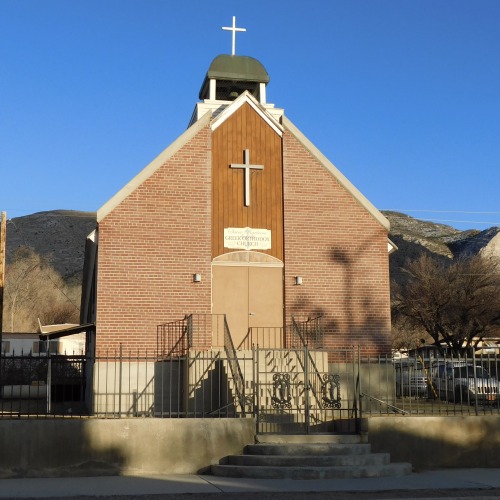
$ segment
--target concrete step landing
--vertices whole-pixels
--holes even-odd
[[[313,436],[287,436],[279,435],[273,436],[260,436],[256,438],[257,444],[246,446],[243,455],[225,457],[221,464],[211,466],[212,474],[217,476],[271,479],[336,479],[390,476],[397,477],[409,474],[413,471],[410,463],[390,463],[389,453],[371,453],[370,445],[362,441],[360,436],[323,435]]]

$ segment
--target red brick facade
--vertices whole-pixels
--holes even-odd
[[[156,346],[156,328],[158,324],[182,319],[188,313],[210,313],[212,308],[211,283],[212,243],[211,127],[203,125],[162,164],[133,187],[128,194],[105,211],[99,222],[97,287],[97,352],[114,351],[122,344],[125,351],[154,353]],[[390,353],[390,322],[387,229],[381,222],[380,214],[376,215],[336,178],[332,170],[306,147],[303,140],[285,125],[283,141],[284,278],[285,316],[287,323],[291,316],[324,315],[327,348],[363,345],[365,354]],[[203,275],[200,283],[193,283],[194,272]],[[301,286],[294,285],[295,275],[304,278]],[[195,339],[198,345],[208,345],[208,339]]]
[[[153,356],[156,346],[156,328],[158,324],[181,319],[189,312],[211,313],[211,201],[210,128],[205,127],[172,157],[99,222],[97,290],[97,352],[114,352],[122,344],[126,352],[146,349]],[[201,273],[203,280],[199,283],[193,283],[193,273]]]
[[[284,173],[285,272],[285,295],[287,315],[304,316],[322,314],[325,331],[325,347],[347,347],[353,345],[362,345],[364,354],[390,353],[390,321],[387,231],[333,176],[290,132],[286,131],[283,139]],[[294,276],[301,276],[303,280],[301,287],[294,284]]]

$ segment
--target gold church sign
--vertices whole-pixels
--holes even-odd
[[[247,228],[224,228],[224,247],[229,249],[252,250],[266,250],[271,248],[271,230],[246,227]]]

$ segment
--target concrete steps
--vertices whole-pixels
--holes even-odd
[[[264,437],[260,434],[257,438],[258,443],[246,447],[243,455],[226,457],[222,464],[211,466],[212,474],[217,476],[271,479],[312,479],[353,478],[391,476],[401,476],[411,473],[412,468],[410,463],[390,463],[390,456],[386,453],[372,453],[368,443],[363,443],[360,436],[346,435],[290,436],[270,436]]]

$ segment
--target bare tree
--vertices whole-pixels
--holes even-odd
[[[69,302],[59,302],[54,303],[51,307],[47,307],[42,313],[40,317],[40,321],[44,324],[51,324],[74,323],[79,323],[79,310],[75,308],[73,304]]]
[[[19,247],[16,251],[6,270],[4,331],[36,331],[38,317],[45,323],[66,322],[78,322],[79,311],[77,306],[78,300],[78,291],[67,286],[59,274],[42,258],[31,249],[27,247]]]
[[[434,259],[428,255],[422,255],[419,259],[408,264],[404,271],[409,274],[409,280],[404,286],[393,283],[392,292],[393,318],[396,324],[414,330],[426,332],[440,351],[444,352],[443,345],[448,347],[456,355],[475,347],[484,338],[500,334],[500,266],[497,259],[476,256],[460,258],[455,261],[445,262]]]
[[[34,302],[36,295],[36,288],[31,285],[36,278],[40,271],[41,263],[40,257],[27,247],[21,247],[16,250],[13,260],[7,267],[6,274],[5,299],[5,306],[7,311],[6,318],[8,318],[9,325],[6,330],[15,331],[17,324],[21,323],[20,318],[25,315],[27,308]]]
[[[392,321],[392,346],[394,350],[408,351],[422,346],[423,344],[428,343],[432,340],[424,329],[420,325],[410,324],[407,319],[398,314]]]

